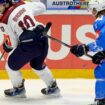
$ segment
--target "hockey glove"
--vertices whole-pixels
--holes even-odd
[[[88,47],[84,44],[80,44],[82,45],[76,45],[72,46],[70,50],[72,54],[73,54],[78,57],[80,57],[87,53],[88,49]]]
[[[43,25],[39,25],[34,29],[35,35],[36,33],[37,40],[42,40],[43,39],[43,35],[44,27]]]
[[[8,43],[7,39],[6,41],[3,45],[3,49],[8,53],[13,49]]]
[[[34,30],[35,33],[39,35],[43,35],[42,34],[44,30],[44,26],[40,25],[36,26],[36,28]]]
[[[100,64],[104,59],[105,61],[105,51],[101,51],[97,53],[92,57],[92,62],[95,64]]]

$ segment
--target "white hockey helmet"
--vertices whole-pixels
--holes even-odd
[[[96,14],[94,15],[97,15],[97,13],[103,10],[105,10],[105,0],[90,0],[88,4],[88,10],[92,12],[94,10],[96,10]]]

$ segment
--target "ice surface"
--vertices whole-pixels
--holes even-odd
[[[45,85],[42,80],[38,79],[30,79],[32,80],[27,79],[25,82],[25,85],[27,93],[27,98],[13,98],[5,97],[3,91],[4,93],[4,90],[12,87],[10,80],[0,80],[0,105],[88,105],[93,102],[93,101],[95,97],[94,92],[95,84],[95,80],[93,79],[57,79],[57,84],[58,82],[59,87],[61,90],[61,95],[59,96],[45,96],[42,94],[41,94],[40,90],[45,87]]]

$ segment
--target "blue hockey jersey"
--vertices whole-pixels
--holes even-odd
[[[90,51],[96,52],[100,51],[105,50],[105,16],[103,16],[97,19],[96,20],[93,25],[93,27],[96,33],[100,34],[99,35],[95,42],[89,43],[88,46]]]

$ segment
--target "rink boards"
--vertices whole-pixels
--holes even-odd
[[[81,70],[77,69],[73,69],[75,70],[71,69],[73,70],[67,69],[68,70],[64,69],[60,70],[56,69],[52,69],[54,70],[51,70],[55,78],[61,78],[65,79],[70,78],[88,78],[89,79],[94,78],[94,73],[92,72],[94,72],[91,68],[90,70],[86,69],[83,70],[79,69]],[[21,70],[23,77],[29,79],[34,79],[39,77],[31,70]],[[8,79],[8,76],[6,71],[4,70],[0,70],[0,79]]]
[[[95,40],[96,35],[93,30],[92,25],[94,19],[91,15],[84,13],[85,14],[81,14],[81,12],[71,11],[50,11],[41,16],[37,16],[39,17],[35,18],[45,24],[50,21],[51,23],[52,21],[52,26],[48,34],[70,45],[73,45],[77,43],[84,43],[86,44]],[[55,78],[77,78],[81,77],[86,78],[94,78],[94,73],[93,68],[94,70],[95,65],[92,64],[91,59],[86,56],[81,57],[83,58],[78,58],[74,56],[70,53],[70,49],[49,39],[49,51],[46,62],[49,67],[53,73]],[[7,75],[5,69],[5,64],[7,56],[7,54],[6,53],[0,62],[0,79],[3,78],[7,78]],[[26,78],[39,78],[31,71],[29,66],[24,66],[26,67],[22,68],[23,76]],[[5,37],[0,34],[0,56],[3,52],[2,45],[5,38]],[[23,70],[24,69],[26,70]]]

